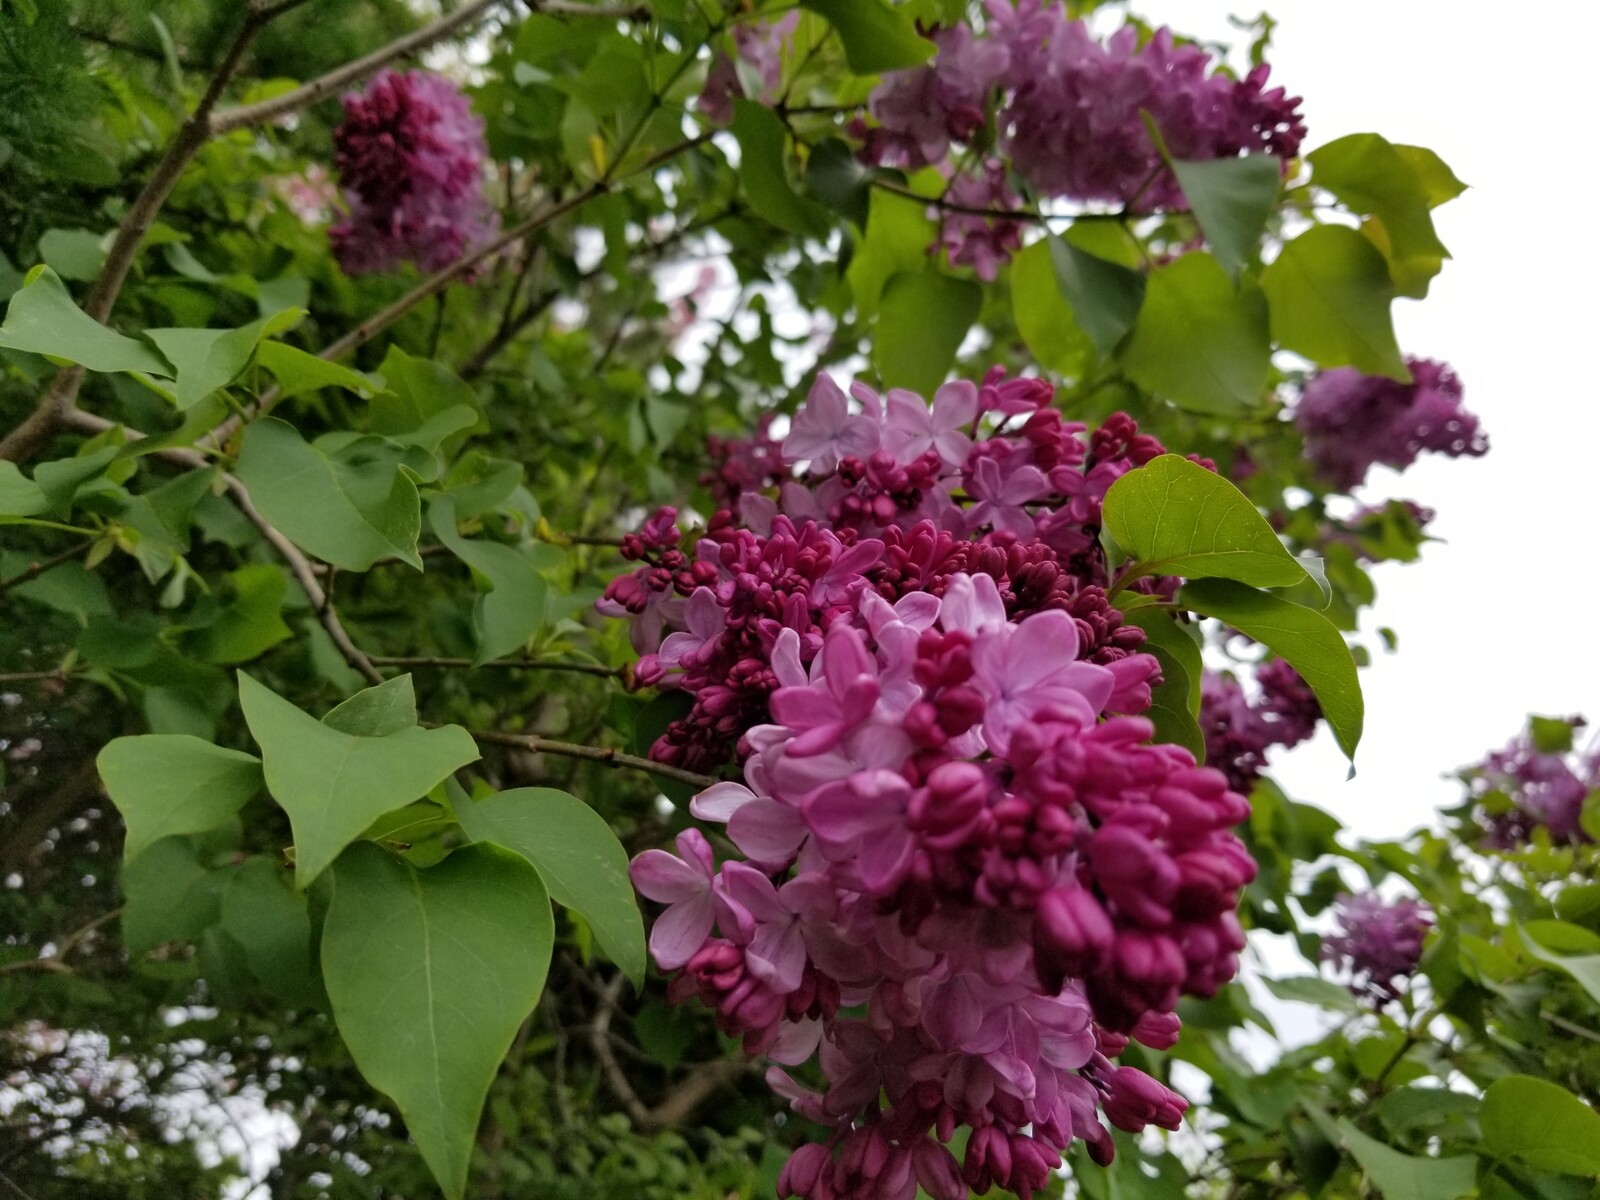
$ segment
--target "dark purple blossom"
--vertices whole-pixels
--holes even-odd
[[[1491,845],[1507,850],[1529,843],[1536,829],[1544,829],[1551,841],[1558,843],[1581,843],[1593,840],[1582,825],[1583,808],[1589,796],[1600,788],[1600,748],[1584,752],[1541,745],[1529,730],[1464,774],[1475,797],[1483,800],[1488,792],[1496,792],[1509,801],[1509,808],[1498,806],[1482,814]],[[1575,731],[1585,724],[1581,717],[1568,718],[1566,724]]]
[[[1412,381],[1406,384],[1380,376],[1370,376],[1348,367],[1318,372],[1306,385],[1294,412],[1295,423],[1305,440],[1305,454],[1330,485],[1344,492],[1363,484],[1372,466],[1380,463],[1402,471],[1425,452],[1441,453],[1450,457],[1481,456],[1489,450],[1488,436],[1481,431],[1477,417],[1462,407],[1463,391],[1458,377],[1449,365],[1430,359],[1407,358]]]
[[[1339,895],[1335,911],[1337,931],[1323,940],[1323,957],[1338,970],[1349,974],[1351,990],[1379,1005],[1399,998],[1405,985],[1420,963],[1426,934],[1433,926],[1432,912],[1425,904],[1409,897],[1389,902],[1373,891],[1359,896]]]
[[[344,96],[344,121],[334,130],[335,160],[348,216],[329,231],[334,252],[344,270],[351,275],[392,271],[405,259],[428,271],[438,270],[491,240],[499,229],[499,217],[484,194],[484,166],[487,154],[482,121],[452,81],[423,70],[400,73],[386,70],[375,76],[365,91]]]

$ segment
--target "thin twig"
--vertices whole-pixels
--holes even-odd
[[[472,731],[472,736],[480,742],[518,748],[534,753],[544,753],[599,763],[613,767],[628,768],[684,783],[702,789],[712,786],[719,781],[714,778],[608,748],[562,742],[538,736],[491,731]]]
[[[225,88],[237,72],[253,40],[272,19],[307,0],[286,0],[269,6],[253,2],[247,8],[244,24],[218,67],[197,106],[179,128],[120,225],[100,271],[85,300],[82,310],[102,325],[108,319],[138,251],[161,208],[191,160],[211,136],[210,117]],[[72,408],[84,375],[84,368],[75,365],[57,372],[44,398],[27,418],[0,441],[0,460],[25,461],[37,454],[61,427],[66,412]]]
[[[384,677],[351,639],[343,627],[308,558],[294,543],[268,522],[255,506],[245,485],[234,476],[223,475],[224,485],[240,511],[261,533],[288,565],[325,630],[346,661],[374,685],[385,682]]]
[[[590,1041],[593,1052],[601,1066],[609,1085],[637,1126],[642,1129],[650,1126],[651,1112],[639,1098],[617,1060],[609,1044],[610,1023],[625,980],[620,973],[602,988],[595,1016],[590,1028]]]
[[[213,114],[209,120],[212,135],[220,135],[243,127],[269,122],[277,118],[312,106],[350,85],[363,81],[391,62],[427,47],[470,24],[503,0],[472,0],[430,24],[403,36],[368,54],[338,67],[285,93],[256,103],[227,108]]]
[[[68,677],[64,671],[59,669],[48,671],[9,673],[0,673],[0,684],[52,681],[65,681]]]
[[[491,669],[564,672],[586,674],[601,677],[626,679],[628,674],[627,668],[613,668],[590,664],[528,659],[500,659],[480,663],[467,658],[425,656],[415,657],[369,656],[369,661],[379,667],[433,668],[475,670]]]
[[[1540,1017],[1560,1029],[1575,1036],[1581,1037],[1594,1042],[1600,1043],[1600,1033],[1575,1023],[1547,1010],[1541,1010]]]
[[[72,974],[75,970],[64,961],[69,953],[88,936],[103,925],[120,916],[125,910],[120,906],[98,916],[65,936],[51,954],[28,960],[21,960],[0,964],[0,973],[39,971]]]
[[[45,573],[76,558],[86,552],[99,539],[89,539],[48,559],[35,561],[22,571],[8,578],[0,579],[0,593],[4,593],[14,587],[28,583]]]
[[[1368,1096],[1374,1097],[1383,1090],[1385,1083],[1389,1076],[1410,1051],[1421,1042],[1433,1020],[1442,1015],[1443,1009],[1442,1005],[1436,1003],[1424,1011],[1415,1021],[1407,1031],[1400,1044],[1375,1077]]]

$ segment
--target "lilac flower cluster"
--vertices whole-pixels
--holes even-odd
[[[1294,421],[1304,439],[1305,454],[1325,480],[1339,491],[1348,491],[1362,484],[1373,465],[1381,463],[1402,471],[1424,452],[1442,453],[1450,457],[1481,456],[1489,450],[1487,435],[1480,430],[1478,418],[1462,407],[1463,389],[1458,376],[1446,363],[1409,357],[1405,362],[1413,378],[1410,384],[1363,374],[1351,367],[1318,372],[1307,384],[1294,410]]]
[[[1311,738],[1322,715],[1320,704],[1311,689],[1288,662],[1277,658],[1259,666],[1255,674],[1260,694],[1252,701],[1235,676],[1207,670],[1202,677],[1199,722],[1206,740],[1206,762],[1222,771],[1233,789],[1248,795],[1266,765],[1266,752],[1273,746],[1293,747]]]
[[[876,164],[913,169],[944,162],[953,143],[997,145],[1036,196],[1125,205],[1141,212],[1185,208],[1186,201],[1144,124],[1148,113],[1173,156],[1181,160],[1207,160],[1258,152],[1288,160],[1296,155],[1305,133],[1296,98],[1266,87],[1269,67],[1259,65],[1241,80],[1217,71],[1209,55],[1195,46],[1178,44],[1165,28],[1141,46],[1137,29],[1127,25],[1102,44],[1081,20],[1070,20],[1063,5],[1043,0],[990,0],[982,32],[961,24],[931,32],[939,53],[928,65],[887,74],[870,102],[877,126],[859,128],[865,157]],[[955,262],[971,262],[981,275],[1014,249],[1009,221],[946,211],[941,239]],[[963,207],[1008,209],[1015,202],[999,163],[986,160],[972,175],[958,175],[946,198]]]
[[[818,1057],[824,1087],[812,1092],[775,1066],[768,1080],[801,1114],[831,1128],[827,1140],[796,1152],[779,1183],[782,1196],[911,1198],[918,1184],[940,1200],[999,1185],[1025,1197],[1042,1186],[1075,1136],[1103,1163],[1114,1151],[1097,1109],[1120,1128],[1176,1127],[1186,1103],[1149,1076],[1113,1061],[1131,1038],[1164,1049],[1176,1039],[1179,995],[1211,995],[1234,974],[1243,940],[1233,909],[1255,865],[1228,829],[1248,814],[1246,801],[1178,746],[1152,744],[1148,720],[1120,714],[1149,702],[1122,672],[1080,659],[1078,622],[1059,609],[1012,619],[993,576],[961,574],[946,578],[942,597],[915,591],[892,604],[864,585],[853,589],[807,670],[796,629],[782,628],[772,650],[771,723],[751,728],[743,783],[715,784],[691,803],[697,818],[722,823],[742,856],[718,865],[698,830],[679,835],[678,854],[647,850],[632,866],[640,893],[669,905],[651,932],[651,952],[662,969],[679,971],[671,995],[700,997],[748,1050],[789,1066]],[[944,1144],[961,1124],[974,1130],[960,1168]]]
[[[1086,440],[1084,426],[1063,421],[1050,404],[1054,391],[1040,379],[1006,379],[998,372],[980,385],[962,381],[942,386],[932,404],[902,389],[881,396],[859,383],[851,387],[859,412],[830,377],[819,377],[781,446],[763,433],[750,444],[718,443],[719,469],[710,479],[727,506],[715,515],[690,556],[668,509],[623,546],[624,554],[644,564],[611,584],[600,607],[608,615],[631,616],[640,682],[691,692],[695,708],[659,738],[651,753],[660,760],[704,772],[726,764],[744,731],[767,719],[767,697],[778,685],[770,660],[781,629],[797,632],[803,664],[812,663],[828,626],[850,611],[862,586],[892,603],[915,591],[941,596],[947,579],[962,572],[992,577],[1012,617],[1058,608],[1075,618],[1084,654],[1147,695],[1156,660],[1136,653],[1144,636],[1105,601],[1106,572],[1098,541],[1101,500],[1116,478],[1164,452],[1124,414],[1113,414]],[[977,437],[986,419],[994,431]]]
[[[1323,940],[1322,957],[1337,969],[1351,974],[1350,990],[1380,1006],[1399,997],[1404,984],[1419,966],[1426,936],[1433,925],[1431,910],[1422,902],[1408,898],[1387,902],[1374,891],[1354,897],[1346,893],[1337,897],[1336,911],[1337,931]]]
[[[798,27],[800,14],[797,9],[772,22],[743,22],[735,26],[733,33],[735,56],[719,52],[714,55],[702,90],[696,102],[698,109],[710,120],[719,125],[729,125],[733,118],[733,101],[748,97],[738,64],[743,62],[748,77],[761,83],[756,99],[769,100],[776,97],[782,80],[783,53]]]
[[[363,91],[343,97],[344,120],[334,131],[335,159],[348,216],[329,231],[332,248],[344,271],[353,275],[393,271],[403,260],[414,260],[424,271],[438,270],[494,238],[500,219],[484,193],[484,165],[487,155],[483,124],[454,82],[425,70],[400,73],[384,70]]]
[[[1493,789],[1509,797],[1511,808],[1481,814],[1489,833],[1489,844],[1507,850],[1530,843],[1535,829],[1544,828],[1553,843],[1584,843],[1592,840],[1580,822],[1585,800],[1600,787],[1600,747],[1587,751],[1541,751],[1530,732],[1525,732],[1466,774],[1474,795],[1480,798]],[[1574,730],[1585,725],[1581,716],[1567,719]]]
[[[742,782],[718,782],[692,800],[696,818],[723,825],[737,855],[721,862],[697,828],[633,862],[639,892],[665,905],[649,942],[676,1001],[698,996],[750,1053],[768,1056],[770,1085],[828,1134],[794,1152],[780,1179],[780,1194],[810,1200],[911,1200],[919,1187],[938,1200],[1001,1187],[1026,1198],[1043,1187],[1074,1137],[1103,1165],[1115,1151],[1104,1121],[1128,1131],[1177,1126],[1187,1103],[1151,1076],[1116,1061],[1131,1040],[1162,1050],[1176,1042],[1180,995],[1211,995],[1234,975],[1244,940],[1234,910],[1256,866],[1229,828],[1248,816],[1247,801],[1181,747],[1151,743],[1150,688],[1160,667],[1105,597],[1106,568],[1097,546],[1101,499],[1115,478],[1164,451],[1121,413],[1092,433],[1059,417],[1048,384],[994,373],[981,384],[949,383],[933,399],[818,380],[781,444],[764,429],[751,444],[718,443],[712,485],[726,504],[689,554],[669,508],[622,545],[640,567],[608,588],[602,610],[632,617],[641,680],[690,691],[696,709],[652,748],[653,757],[706,770],[742,759]],[[820,1088],[804,1086],[785,1069],[811,1063]],[[960,1162],[947,1146],[960,1126],[971,1131]]]

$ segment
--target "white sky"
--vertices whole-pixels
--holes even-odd
[[[1600,627],[1593,619],[1596,573],[1591,491],[1600,473],[1596,375],[1582,360],[1595,341],[1600,250],[1581,230],[1594,196],[1595,45],[1600,39],[1600,7],[1558,2],[1535,27],[1444,0],[1281,0],[1268,4],[1221,0],[1136,0],[1136,12],[1191,36],[1240,42],[1226,16],[1252,17],[1264,6],[1279,20],[1272,51],[1273,81],[1304,97],[1309,150],[1345,134],[1369,131],[1436,150],[1472,190],[1435,213],[1440,236],[1454,255],[1423,302],[1399,301],[1395,318],[1403,352],[1452,362],[1491,439],[1491,452],[1479,460],[1426,457],[1401,477],[1379,468],[1364,499],[1404,496],[1439,510],[1432,532],[1449,544],[1429,544],[1420,563],[1379,567],[1375,622],[1396,629],[1400,648],[1362,673],[1368,719],[1352,782],[1328,733],[1275,763],[1274,775],[1295,798],[1324,806],[1362,837],[1394,837],[1430,820],[1432,808],[1458,799],[1458,786],[1439,777],[1499,746],[1522,727],[1526,713],[1600,715]]]

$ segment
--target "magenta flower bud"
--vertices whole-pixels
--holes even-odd
[[[821,1174],[832,1165],[828,1149],[819,1143],[809,1143],[794,1149],[780,1173],[777,1188],[778,1196],[785,1199],[811,1197]]]
[[[967,1200],[968,1189],[961,1176],[958,1163],[948,1148],[929,1138],[923,1138],[915,1143],[911,1155],[917,1181],[933,1200]]]
[[[1057,993],[1067,975],[1081,975],[1097,969],[1104,963],[1115,939],[1115,931],[1105,910],[1088,890],[1076,885],[1051,890],[1040,898],[1035,912],[1034,945],[1040,977],[1048,992]]]
[[[1141,1016],[1132,1031],[1133,1038],[1145,1046],[1162,1051],[1168,1050],[1177,1043],[1180,1037],[1182,1024],[1176,1013],[1150,1011]]]

